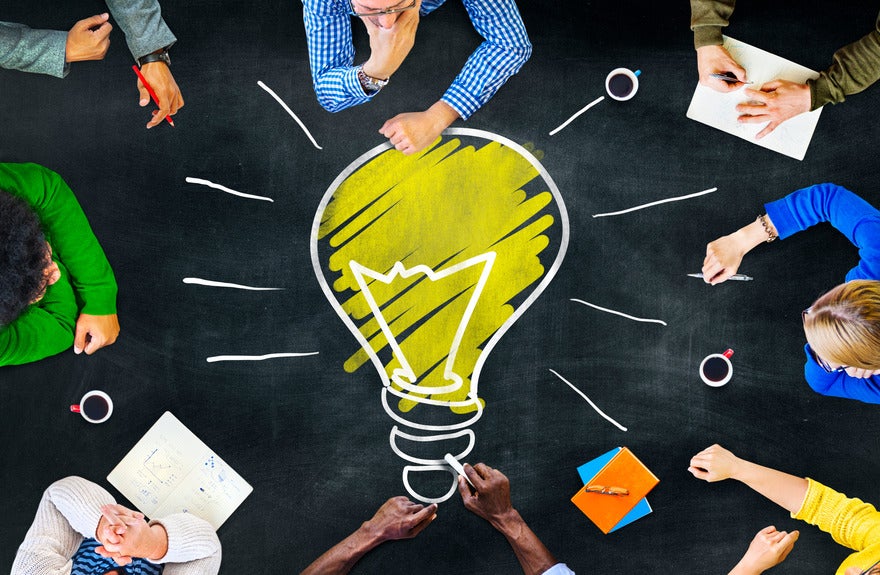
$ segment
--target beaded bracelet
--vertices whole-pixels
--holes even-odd
[[[772,233],[768,224],[766,220],[766,215],[761,214],[757,218],[761,223],[764,229],[768,236],[766,243],[769,243],[775,240],[778,236]]]

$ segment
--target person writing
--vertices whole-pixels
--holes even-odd
[[[768,123],[757,135],[757,139],[764,137],[785,121],[797,115],[817,109],[825,105],[843,102],[847,96],[861,92],[880,79],[880,13],[872,30],[863,37],[835,52],[832,65],[815,79],[808,80],[805,84],[779,79],[768,82],[755,89],[747,88],[744,93],[748,100],[738,105],[739,121],[746,123]],[[739,65],[722,45],[722,29],[728,25],[737,0],[691,0],[691,25],[694,35],[700,83],[720,92],[727,92],[741,88],[747,79],[747,71]],[[736,77],[728,81],[710,75],[718,74]]]
[[[120,330],[116,310],[117,286],[109,263],[71,190],[56,173],[35,164],[0,163],[0,365],[28,363],[59,353],[73,345],[75,352],[90,355],[102,347],[114,343]]]
[[[16,554],[10,575],[40,575],[62,573],[108,575],[140,574],[147,575],[217,575],[221,563],[221,545],[211,525],[190,513],[177,513],[147,522],[142,514],[117,504],[111,495],[97,484],[76,476],[70,476],[55,482],[44,493],[34,520]]]
[[[880,280],[880,212],[857,195],[838,185],[825,183],[798,190],[782,199],[765,205],[766,213],[734,233],[717,239],[707,245],[702,271],[706,282],[716,285],[725,281],[737,271],[745,255],[759,244],[785,238],[821,222],[828,222],[842,233],[858,248],[861,259],[846,275],[846,283],[839,285],[817,299],[802,315],[807,342],[806,349],[805,377],[809,385],[820,394],[855,399],[868,403],[880,403]]]
[[[850,498],[812,479],[799,477],[741,459],[716,443],[691,457],[688,471],[697,478],[710,482],[732,479],[738,480],[790,512],[792,518],[805,521],[832,535],[835,541],[855,551],[837,568],[836,575],[857,575],[880,573],[880,515],[874,506],[855,498]],[[763,538],[757,544],[753,540],[753,546],[729,575],[757,575],[783,561],[798,538],[799,532],[778,532],[771,526],[760,532],[756,539]]]
[[[77,21],[69,31],[40,30],[14,23],[0,22],[0,67],[28,72],[41,73],[63,78],[70,72],[70,63],[91,60],[102,60],[109,48],[112,27],[107,12]],[[177,40],[162,18],[158,0],[106,0],[109,9],[125,34],[128,46],[142,73],[157,95],[160,106],[146,126],[151,128],[160,123],[168,115],[174,115],[185,104],[180,90],[170,70],[170,57],[168,51]],[[139,104],[142,108],[150,103],[150,95],[138,78]]]
[[[512,547],[525,575],[573,575],[572,571],[557,561],[532,531],[511,504],[509,480],[504,474],[480,462],[472,467],[465,463],[464,470],[475,489],[471,488],[461,475],[458,480],[458,490],[467,509],[488,521],[505,536]],[[364,522],[357,530],[325,553],[303,571],[300,575],[345,575],[367,552],[386,541],[414,538],[437,517],[437,504],[425,505],[414,503],[402,495],[387,500],[369,521]]]
[[[304,14],[312,78],[318,101],[327,111],[334,112],[367,102],[378,94],[400,67],[414,45],[420,18],[440,7],[446,0],[303,0]],[[441,98],[425,111],[400,114],[386,121],[378,131],[405,155],[418,152],[430,144],[456,119],[467,119],[490,99],[507,79],[518,71],[531,55],[531,45],[514,0],[462,0],[475,29],[484,39]],[[356,66],[350,17],[359,18],[369,33],[370,56]]]

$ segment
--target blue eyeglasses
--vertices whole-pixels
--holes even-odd
[[[840,366],[836,368],[832,368],[828,362],[823,359],[808,345],[808,349],[811,356],[822,369],[827,373],[839,373],[844,371],[848,366]],[[806,322],[806,317],[810,312],[812,308],[808,308],[802,311],[802,321]]]

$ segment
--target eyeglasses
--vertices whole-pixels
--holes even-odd
[[[357,11],[354,4],[354,0],[349,0],[349,3],[351,14],[358,17],[371,17],[399,13],[414,8],[416,4],[416,0],[409,1],[406,5],[402,6],[399,5],[396,7],[384,10],[370,10],[362,12]],[[408,0],[402,0],[402,3]]]
[[[585,489],[586,492],[608,495],[615,496],[625,496],[629,495],[629,491],[627,489],[618,487],[607,487],[600,485],[588,485]]]
[[[848,366],[840,366],[836,368],[832,368],[829,363],[820,357],[812,348],[808,346],[809,352],[818,365],[827,373],[839,373],[844,371]],[[802,311],[802,321],[806,322],[806,317],[810,312],[812,308],[808,308]]]

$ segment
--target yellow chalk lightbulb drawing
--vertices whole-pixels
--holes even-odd
[[[329,187],[318,208],[311,233],[312,262],[322,290],[361,346],[345,363],[345,369],[352,373],[371,361],[382,379],[381,403],[394,422],[390,435],[391,448],[405,461],[402,480],[411,496],[424,502],[442,502],[449,498],[456,489],[456,474],[442,459],[447,451],[462,460],[472,451],[476,440],[470,426],[481,417],[485,404],[478,394],[479,375],[492,348],[552,280],[564,257],[569,237],[567,212],[557,187],[537,158],[523,147],[495,134],[473,129],[450,129],[432,146],[418,154],[406,157],[385,143],[367,152],[346,168]],[[411,472],[451,472],[451,484],[439,495],[426,495],[410,483]]]

